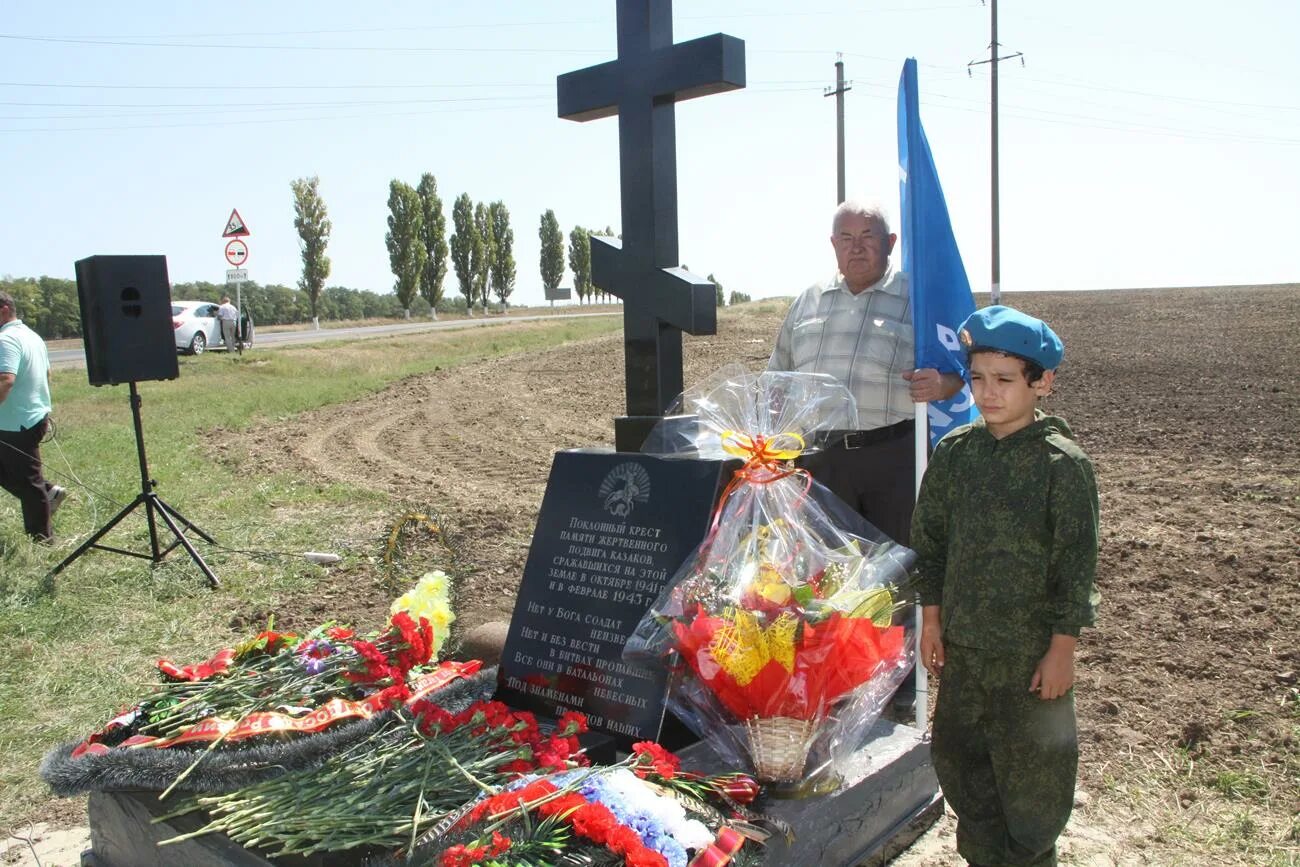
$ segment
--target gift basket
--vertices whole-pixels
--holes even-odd
[[[644,450],[665,456],[736,457],[743,462],[721,494],[706,538],[684,563],[640,623],[624,651],[630,662],[663,664],[671,671],[669,703],[673,711],[734,767],[749,767],[760,781],[800,791],[834,787],[844,761],[864,743],[868,731],[913,664],[912,599],[907,580],[914,553],[884,536],[792,461],[828,432],[858,427],[852,394],[831,376],[785,372],[750,373],[733,366],[683,394],[673,413],[654,430]]]

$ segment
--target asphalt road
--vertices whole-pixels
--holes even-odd
[[[497,315],[475,318],[435,321],[422,320],[418,322],[343,328],[270,332],[257,331],[253,352],[271,348],[335,340],[355,340],[440,330],[486,327],[541,320],[611,316],[621,314],[621,307],[606,312],[584,313],[562,313],[531,315]],[[51,368],[83,368],[85,364],[84,349],[79,348],[49,351]]]

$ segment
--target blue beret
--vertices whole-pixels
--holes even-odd
[[[959,330],[959,337],[966,350],[978,347],[995,350],[1036,362],[1045,370],[1053,370],[1060,365],[1064,354],[1063,343],[1053,330],[1043,321],[1007,306],[991,306],[976,311],[967,318]]]

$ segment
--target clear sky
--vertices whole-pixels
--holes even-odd
[[[519,303],[540,303],[537,228],[542,211],[553,207],[563,227],[619,225],[616,120],[576,123],[556,118],[555,76],[615,57],[614,0],[559,2],[313,2],[121,3],[8,0],[0,33],[0,174],[6,213],[0,239],[0,275],[73,277],[73,260],[96,253],[165,253],[173,281],[224,280],[222,227],[234,207],[251,227],[249,278],[295,285],[301,270],[289,182],[316,174],[333,223],[331,284],[388,292],[393,284],[384,243],[388,181],[435,173],[448,212],[456,194],[507,203],[515,232]],[[1292,0],[1095,0],[1089,3],[1000,0],[999,41],[1026,59],[1001,64],[1002,280],[1004,291],[1299,281],[1300,262],[1300,4]],[[967,62],[988,57],[989,10],[974,0],[677,0],[674,33],[679,41],[722,31],[746,41],[748,89],[677,105],[681,254],[691,269],[756,297],[791,294],[833,270],[828,220],[835,203],[835,100],[823,96],[841,51],[852,87],[846,98],[849,194],[897,206],[896,93],[903,59],[915,55],[920,65],[921,109],[973,288],[989,287],[989,66],[967,70]]]

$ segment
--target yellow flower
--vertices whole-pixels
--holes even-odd
[[[394,614],[403,609],[417,622],[421,618],[427,619],[433,629],[434,637],[433,655],[436,654],[447,637],[451,623],[456,619],[449,602],[450,578],[445,572],[438,570],[425,574],[413,588],[393,602],[390,612]]]

